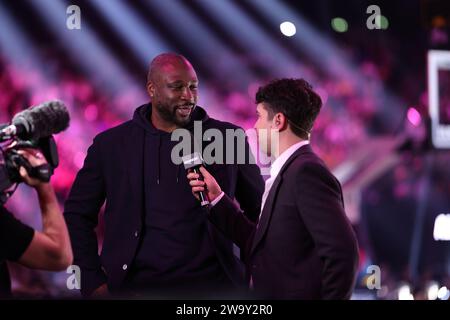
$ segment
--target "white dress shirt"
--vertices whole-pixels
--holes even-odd
[[[270,176],[265,182],[265,189],[262,197],[262,201],[260,213],[260,217],[262,212],[268,195],[275,180],[283,166],[290,157],[301,147],[310,143],[307,139],[306,141],[301,141],[291,146],[278,156],[272,164],[270,170]],[[211,206],[215,206],[222,198],[224,194],[224,191],[218,197],[211,202]]]
[[[267,198],[273,184],[279,173],[286,162],[299,148],[310,143],[306,140],[297,143],[291,146],[278,156],[272,164],[270,170],[270,176],[265,182],[265,189],[262,197],[262,201],[260,215],[259,220],[265,204]]]

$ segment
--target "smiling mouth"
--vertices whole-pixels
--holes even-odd
[[[188,106],[183,106],[177,107],[176,111],[178,115],[183,116],[181,117],[186,117],[190,115],[192,111],[194,106],[192,105],[186,105]]]

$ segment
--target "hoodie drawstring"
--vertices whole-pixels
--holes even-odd
[[[177,175],[176,179],[177,183],[179,183],[179,179],[180,171],[182,164],[180,164],[179,166],[178,164]]]
[[[160,158],[161,140],[161,135],[158,135],[158,140],[157,157],[157,183],[159,186],[160,180]]]
[[[158,185],[160,184],[161,174],[161,155],[160,155],[162,146],[161,145],[161,133],[152,125],[151,120],[152,107],[151,103],[147,103],[137,108],[134,113],[133,118],[133,122],[140,127],[144,129],[146,133],[159,136],[158,147],[154,150],[158,152],[157,159],[157,176],[156,181]],[[202,121],[203,124],[210,120],[205,110],[199,106],[195,106],[192,112],[192,118],[190,123],[185,128],[189,130],[194,130],[194,121]],[[178,184],[180,179],[180,175],[183,171],[182,164],[178,166],[176,179]],[[147,142],[154,141],[153,138],[147,137]],[[153,147],[150,154],[153,158]]]
[[[161,143],[162,145],[161,139],[161,135],[158,135],[157,157],[157,176],[156,181],[158,185],[160,184],[161,166],[161,158],[160,160],[161,154]],[[178,185],[180,178],[180,173],[182,168],[181,168],[183,164],[181,164],[177,166],[176,182]]]

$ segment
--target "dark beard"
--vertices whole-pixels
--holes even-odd
[[[170,106],[159,103],[155,105],[155,107],[158,111],[160,115],[166,122],[174,124],[178,127],[183,127],[189,123],[191,119],[193,111],[191,113],[188,118],[184,119],[182,119],[178,118],[176,113],[177,109],[177,107],[173,107],[172,110]]]

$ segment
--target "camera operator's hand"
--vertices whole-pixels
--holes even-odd
[[[28,160],[32,167],[36,167],[47,163],[46,159],[42,153],[39,149],[35,149],[27,148],[28,149],[23,149],[16,151],[21,155]],[[24,182],[30,186],[34,187],[38,187],[46,183],[37,179],[29,177],[28,173],[24,167],[20,167],[19,171],[22,178]]]

